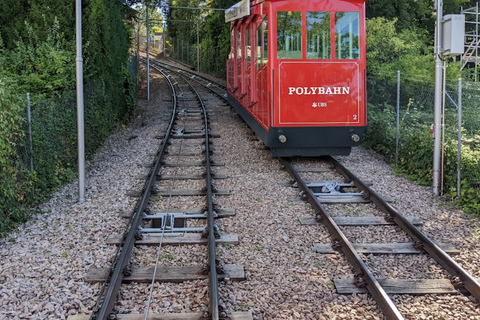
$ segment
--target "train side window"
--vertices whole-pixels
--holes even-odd
[[[230,47],[230,51],[228,57],[228,59],[234,59],[235,46],[234,45],[234,29],[232,28],[230,37],[231,37]]]
[[[277,14],[277,59],[302,59],[302,12],[288,11],[279,11]]]
[[[336,59],[360,59],[359,42],[359,12],[335,12],[335,25]]]
[[[331,27],[330,12],[306,12],[307,34],[307,59],[331,59]]]
[[[239,63],[241,62],[242,54],[241,38],[242,34],[242,27],[240,26],[237,31],[237,40],[236,45],[237,59]]]
[[[261,68],[262,64],[262,24],[260,24],[257,29],[257,44],[256,48],[257,64],[257,70],[259,70]]]
[[[263,65],[267,64],[268,60],[268,47],[269,49],[268,42],[268,16],[266,16],[263,21],[262,23],[263,35],[263,58],[262,65]]]
[[[246,33],[246,49],[247,63],[248,67],[251,63],[251,30],[250,25],[249,25],[246,31],[247,35]]]

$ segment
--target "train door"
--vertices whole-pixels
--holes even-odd
[[[268,81],[269,77],[268,62],[268,16],[264,16],[263,20],[259,20],[256,32],[256,56],[257,56],[255,84],[256,84],[256,95],[258,103],[255,104],[254,111],[259,121],[267,130],[270,124],[269,122],[270,116],[270,103],[268,95],[269,90]]]
[[[242,24],[239,24],[236,30],[236,60],[235,64],[236,70],[236,84],[234,89],[235,93],[235,95],[239,98],[241,97],[242,85],[242,78],[243,74],[242,65],[242,48],[243,50],[242,43]]]
[[[248,104],[249,108],[253,107],[257,100],[255,90],[255,86],[256,64],[256,21],[252,21],[249,26],[250,30],[250,38],[249,47],[250,53],[249,74],[250,78],[248,92]]]
[[[235,34],[233,26],[230,31],[230,49],[227,61],[227,85],[229,90],[233,92],[235,85],[235,66],[234,68],[235,60]]]

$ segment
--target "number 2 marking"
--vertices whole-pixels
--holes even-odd
[[[357,115],[353,115],[353,120],[357,120]]]

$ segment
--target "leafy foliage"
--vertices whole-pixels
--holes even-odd
[[[197,65],[196,23],[198,22],[199,26],[200,54],[200,67],[201,71],[208,72],[218,77],[225,78],[225,62],[228,54],[230,38],[229,31],[230,25],[225,23],[224,12],[216,10],[190,10],[178,8],[171,8],[168,12],[168,35],[172,39],[171,44],[173,47],[174,58],[181,60],[192,65]],[[227,8],[238,2],[234,0],[211,0],[206,2],[205,7],[214,8]],[[203,2],[198,0],[175,0],[170,3],[174,6],[185,7],[201,7]]]
[[[10,90],[6,83],[0,77],[0,180],[0,234],[7,230],[12,226],[25,221],[27,214],[18,207],[17,203],[22,201],[25,197],[25,191],[28,190],[31,176],[21,164],[17,151],[23,139],[24,134],[22,130],[24,119],[20,116],[23,102]]]
[[[460,163],[461,171],[461,197],[457,201],[457,160],[458,156],[457,135],[457,109],[447,106],[445,113],[446,124],[445,133],[443,189],[447,197],[457,202],[468,213],[480,215],[480,163],[480,137],[478,133],[480,122],[478,107],[479,95],[478,87],[463,88],[462,102],[463,124],[462,130],[463,134]],[[401,84],[400,111],[400,127],[398,157],[398,162],[395,166],[397,171],[405,174],[408,178],[413,179],[424,185],[431,186],[432,176],[433,154],[433,136],[430,131],[430,126],[433,121],[433,95],[434,89],[426,82],[422,83],[417,81],[409,82],[407,77]],[[396,111],[392,105],[396,99],[396,82],[370,76],[366,82],[371,86],[383,88],[382,92],[371,88],[369,92],[369,123],[363,146],[375,150],[384,155],[388,161],[395,164],[396,148]],[[447,89],[453,96],[454,90],[447,85]]]
[[[77,162],[77,127],[75,79],[75,13],[74,2],[66,0],[21,1],[5,0],[0,3],[0,18],[7,23],[0,25],[0,184],[0,235],[28,217],[23,207],[34,203],[60,186],[75,177]],[[131,17],[132,11],[124,7],[122,0],[85,0],[83,4],[83,33],[85,142],[87,156],[92,155],[95,151],[120,123],[130,119],[136,98],[136,78],[129,67],[129,56],[131,25],[126,22],[126,17]],[[30,145],[25,135],[26,129],[25,95],[29,91],[32,97],[32,130],[34,171],[30,171]],[[5,13],[11,14],[7,19]]]
[[[16,47],[7,52],[7,62],[5,66],[5,72],[15,77],[17,83],[21,92],[29,92],[36,93],[37,98],[52,96],[60,94],[62,90],[73,88],[75,83],[75,68],[71,61],[75,51],[73,45],[65,41],[63,35],[60,31],[58,20],[54,20],[52,26],[48,27],[47,21],[44,21],[44,27],[49,30],[45,41],[41,41],[38,35],[29,23],[25,21],[25,28],[28,36],[25,42],[21,37],[16,43]]]

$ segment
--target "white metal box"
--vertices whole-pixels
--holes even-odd
[[[443,33],[442,46],[443,50],[442,55],[446,57],[451,56],[461,55],[464,53],[465,25],[465,16],[462,14],[453,14],[451,15],[445,15],[443,18],[442,29]]]

